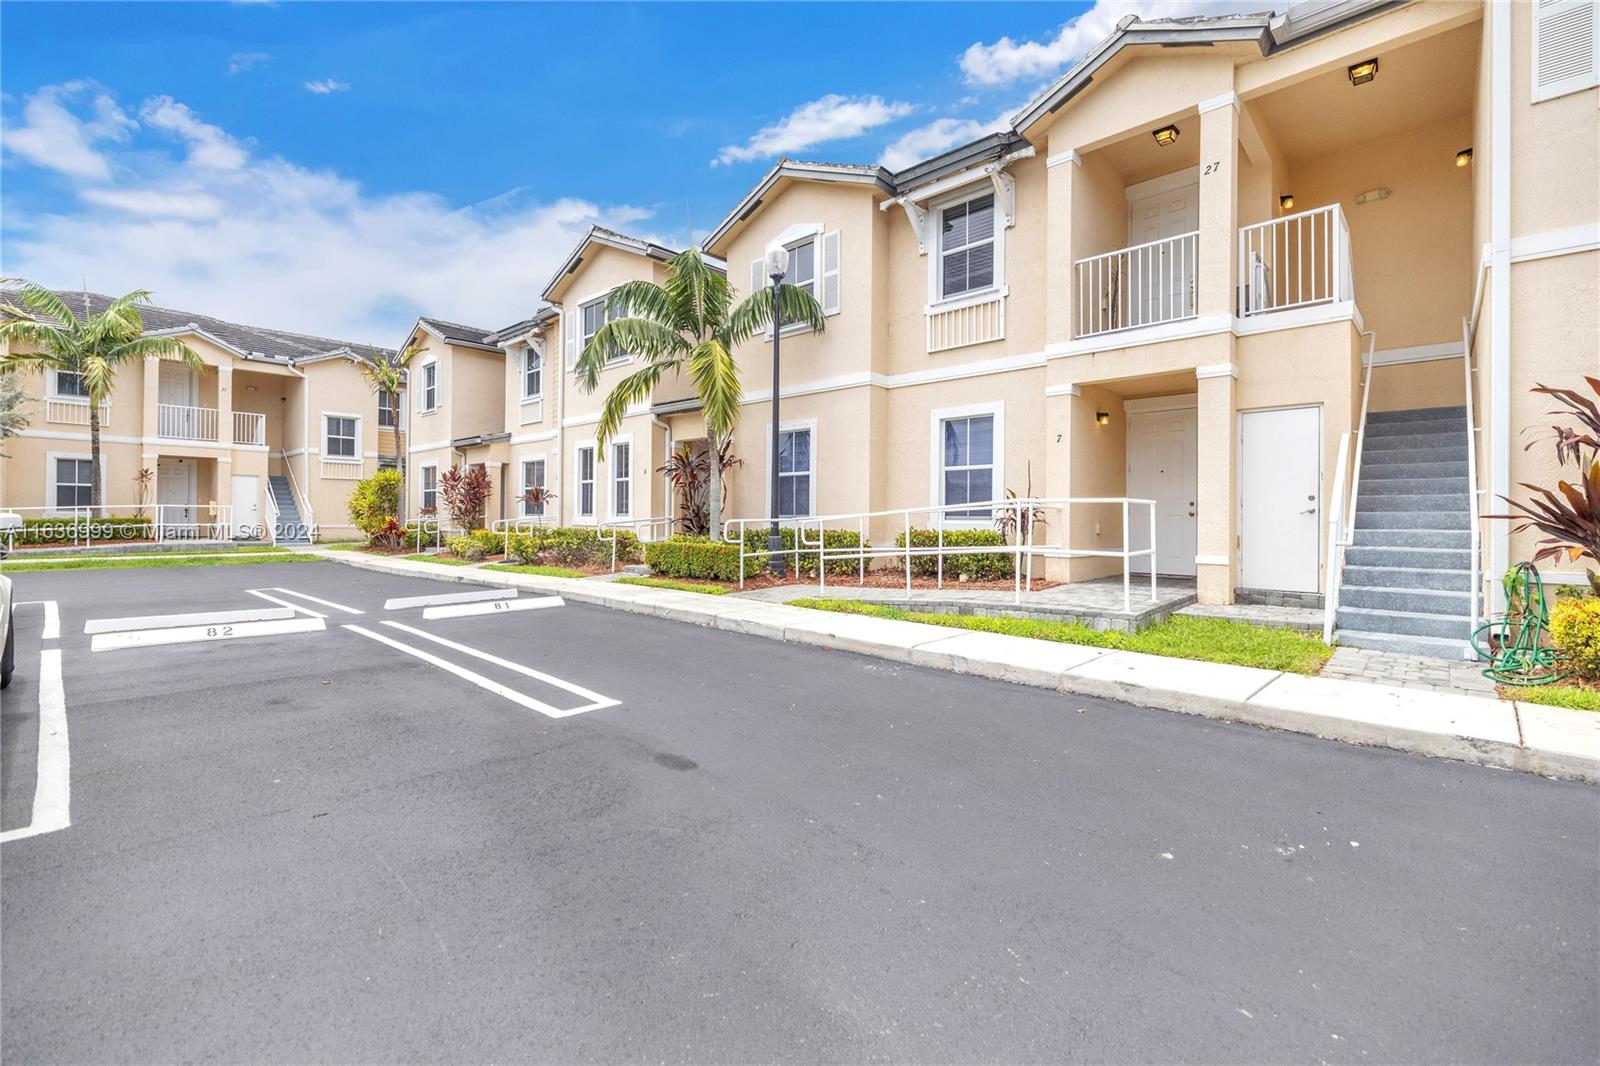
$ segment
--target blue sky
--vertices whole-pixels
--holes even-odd
[[[704,234],[779,156],[902,165],[982,135],[1073,62],[1127,11],[1150,15],[1252,6],[1222,2],[1100,0],[1092,4],[665,4],[3,3],[0,21],[0,271],[50,284],[113,291],[151,287],[160,303],[266,325],[390,344],[418,312],[496,327],[530,311],[549,273],[593,221],[677,245]]]

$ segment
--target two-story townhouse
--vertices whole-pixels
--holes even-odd
[[[179,338],[200,356],[201,369],[157,358],[123,370],[101,412],[102,498],[107,514],[150,513],[175,536],[214,535],[247,539],[268,534],[285,543],[351,534],[344,504],[355,481],[376,469],[381,447],[377,399],[362,376],[361,363],[382,350],[323,338],[233,323],[191,312],[148,306],[140,308],[146,334]],[[31,421],[8,445],[8,457],[0,467],[0,506],[30,517],[83,515],[90,501],[89,401],[77,376],[53,371],[23,373]],[[81,316],[95,315],[111,301],[106,295],[64,291],[58,294]]]
[[[488,474],[493,492],[483,519],[486,523],[513,513],[506,494],[515,490],[506,477],[510,436],[506,407],[506,351],[489,340],[491,330],[421,316],[417,320],[402,345],[419,349],[407,369],[411,425],[406,447],[408,512],[445,514],[445,507],[439,493],[439,477],[452,467],[481,466]]]

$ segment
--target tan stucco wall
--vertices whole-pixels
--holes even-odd
[[[1372,376],[1369,409],[1374,412],[1432,407],[1461,406],[1465,404],[1465,382],[1461,357],[1379,366]]]

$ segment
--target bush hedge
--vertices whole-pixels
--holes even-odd
[[[737,582],[740,577],[740,548],[738,544],[714,541],[707,537],[676,535],[667,540],[645,543],[644,548],[645,560],[654,573],[670,577]],[[747,577],[758,573],[768,565],[765,557],[745,557],[744,572]]]
[[[944,554],[943,570],[945,578],[958,578],[963,573],[971,580],[1010,580],[1014,574],[1014,556],[1007,552]],[[942,543],[947,548],[963,548],[989,546],[1003,547],[1006,541],[1000,532],[990,529],[947,529],[943,530]],[[939,571],[939,554],[912,555],[911,566],[914,576],[935,577]],[[930,529],[912,529],[912,548],[937,548],[941,542],[939,531]],[[904,532],[896,538],[896,547],[905,548],[906,541]]]
[[[508,558],[520,564],[575,566],[610,566],[612,559],[612,545],[609,539],[601,539],[594,528],[572,527],[539,527],[526,532],[510,533]],[[616,559],[619,564],[639,561],[641,557],[639,537],[630,531],[617,530],[616,535]]]
[[[860,535],[854,531],[835,529],[823,530],[823,543],[830,552],[837,549],[854,549],[862,545]],[[827,565],[828,576],[848,576],[858,573],[859,564],[856,558],[830,556]],[[752,528],[744,532],[745,551],[767,551],[770,530]],[[799,557],[798,570],[801,575],[817,576],[818,555],[817,551],[802,551]],[[782,527],[779,534],[785,552],[793,552],[795,545],[795,529]],[[809,530],[801,542],[816,542],[815,530]],[[761,556],[759,570],[770,565],[770,556]],[[790,566],[795,565],[794,555],[785,557]]]
[[[448,537],[445,542],[446,549],[458,557],[472,561],[480,561],[489,556],[500,553],[503,548],[503,536],[481,528],[464,535]]]
[[[1557,648],[1563,653],[1574,671],[1581,676],[1590,679],[1600,679],[1600,596],[1578,599],[1568,599],[1558,602],[1551,612],[1550,631]]]
[[[401,476],[397,470],[381,470],[372,476],[358,481],[347,501],[347,513],[352,525],[366,535],[372,544],[389,533],[388,520],[397,514],[401,487]]]
[[[94,540],[137,540],[153,538],[152,519],[145,517],[109,515],[101,518],[42,518],[26,519],[13,538],[16,545],[49,545],[70,544],[87,534]]]

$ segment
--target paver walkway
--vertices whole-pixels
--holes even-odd
[[[1484,663],[1418,657],[1342,646],[1337,648],[1320,676],[1398,687],[1496,698],[1495,684],[1481,675]]]

